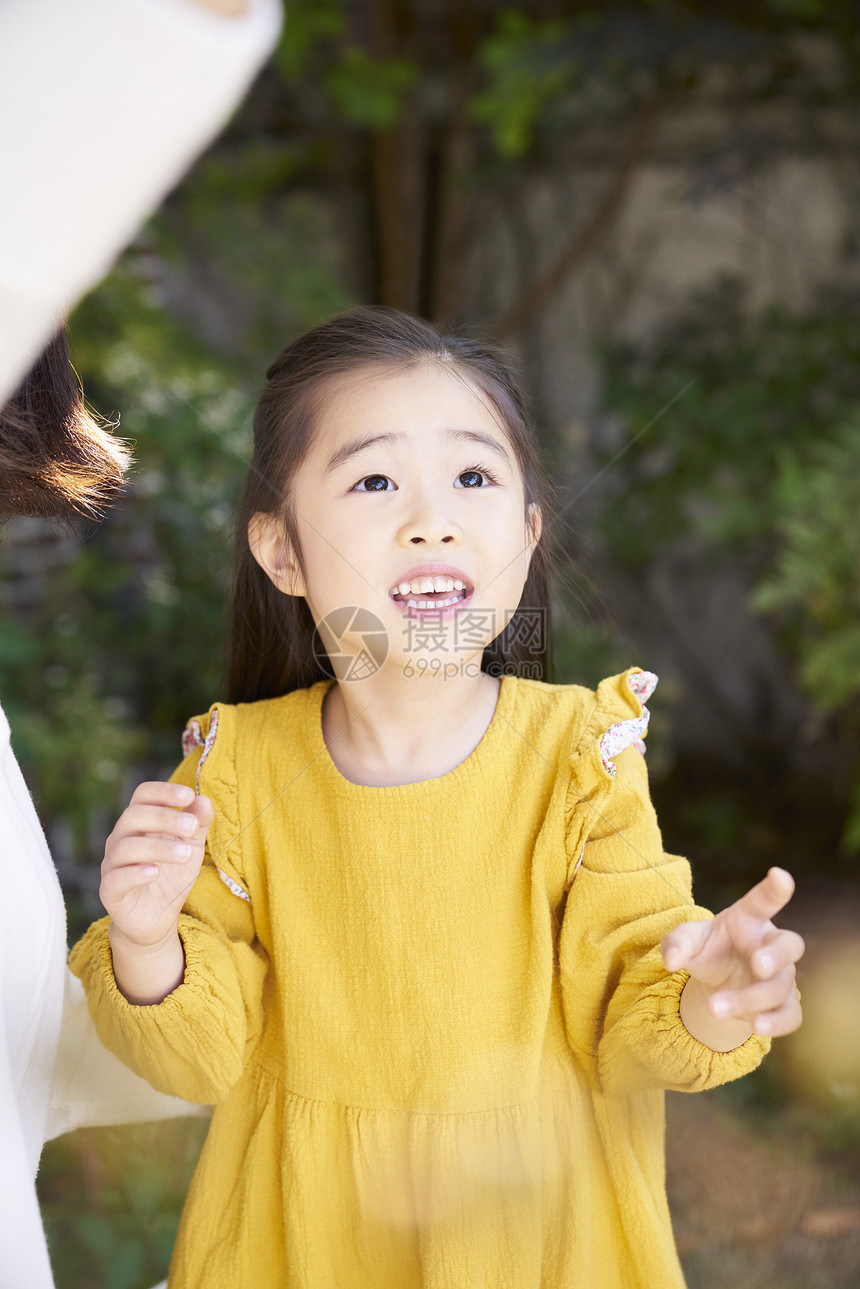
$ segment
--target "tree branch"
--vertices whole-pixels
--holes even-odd
[[[586,259],[602,238],[619,212],[632,183],[633,178],[653,138],[660,105],[653,101],[641,110],[618,166],[597,206],[583,227],[576,230],[571,241],[559,257],[503,318],[494,330],[498,339],[505,339],[518,332],[541,311],[563,283]]]

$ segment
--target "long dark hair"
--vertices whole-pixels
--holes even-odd
[[[365,307],[343,314],[305,333],[282,351],[267,372],[268,382],[259,401],[254,420],[254,455],[237,519],[236,558],[229,617],[228,661],[228,700],[243,703],[282,695],[332,675],[320,659],[321,647],[306,599],[281,593],[255,561],[249,546],[248,526],[255,513],[279,514],[299,563],[302,557],[291,493],[292,478],[310,449],[325,384],[340,375],[373,365],[399,371],[421,362],[436,362],[475,385],[502,422],[516,456],[524,485],[526,507],[537,503],[543,516],[543,535],[533,555],[519,608],[502,633],[483,652],[482,669],[491,674],[523,674],[544,680],[549,673],[550,625],[549,577],[551,554],[549,487],[544,476],[526,402],[505,361],[493,347],[470,338],[443,335],[427,322],[389,308]]]
[[[77,514],[98,518],[119,493],[131,458],[128,446],[106,430],[84,404],[81,389],[69,356],[64,324],[44,349],[11,397],[0,409],[0,518],[25,515],[69,523]]]

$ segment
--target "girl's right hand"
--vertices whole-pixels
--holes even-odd
[[[214,814],[211,801],[183,785],[160,782],[141,783],[107,840],[99,896],[115,927],[131,944],[149,948],[166,939],[176,928],[178,916],[202,865],[206,835]]]

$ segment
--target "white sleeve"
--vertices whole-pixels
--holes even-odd
[[[45,1134],[46,1141],[81,1127],[153,1121],[192,1115],[209,1115],[209,1109],[153,1090],[148,1083],[125,1066],[100,1043],[89,1013],[82,985],[67,969],[62,1025],[50,1107]]]
[[[59,315],[106,273],[117,254],[220,128],[276,41],[281,19],[280,0],[250,0],[247,14],[223,18],[191,0],[4,0],[0,12],[0,399],[9,395],[51,335]]]
[[[35,1186],[32,1154],[19,1103],[19,1092],[13,1077],[17,1053],[10,1049],[7,1032],[0,1012],[0,1140],[2,1152],[0,1167],[0,1287],[25,1286],[29,1289],[53,1289],[53,1281]]]

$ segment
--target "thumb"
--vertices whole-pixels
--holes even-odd
[[[200,830],[200,836],[204,835],[214,818],[214,808],[210,798],[201,795],[194,798],[193,802],[187,807],[185,813],[191,814],[197,819]]]
[[[682,923],[666,936],[661,943],[661,951],[666,969],[673,973],[689,966],[704,948],[707,943],[713,924],[710,920]]]

